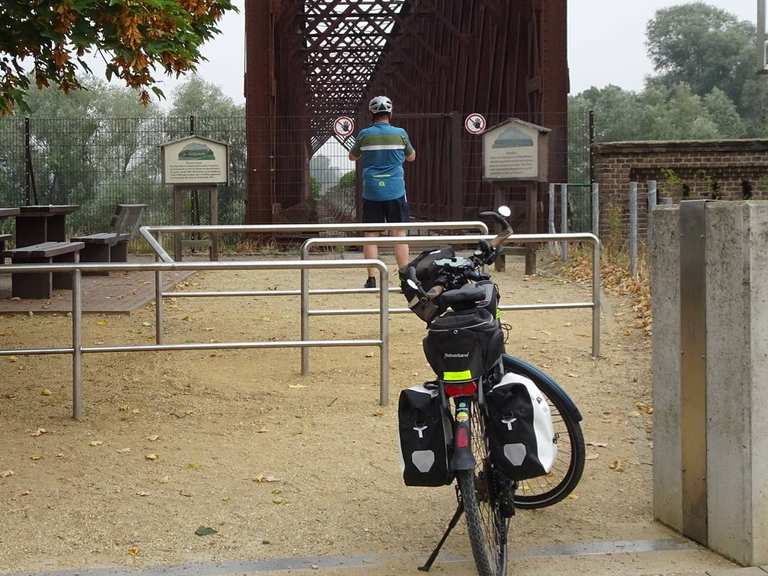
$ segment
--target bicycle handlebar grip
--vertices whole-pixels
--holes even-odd
[[[434,300],[440,296],[445,290],[444,286],[439,285],[435,285],[426,293],[430,301]]]

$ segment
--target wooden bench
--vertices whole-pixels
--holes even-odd
[[[29,264],[79,262],[79,252],[86,246],[81,242],[47,242],[13,249],[3,252],[3,256],[11,256],[13,264]],[[12,297],[36,299],[49,299],[53,289],[72,289],[72,273],[68,272],[58,273],[46,273],[12,273]]]
[[[111,220],[112,232],[99,233],[74,237],[70,240],[84,243],[85,247],[80,256],[80,262],[96,262],[100,263],[121,262],[127,262],[128,248],[128,243],[135,234],[140,222],[141,215],[146,205],[142,204],[118,204]],[[108,275],[108,272],[93,272],[87,274],[100,275]]]
[[[13,238],[11,234],[0,234],[0,254],[5,253],[5,243]],[[0,265],[4,265],[5,255],[1,255],[0,258]]]

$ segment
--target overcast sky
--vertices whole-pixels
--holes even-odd
[[[569,0],[569,55],[572,92],[577,93],[592,86],[601,87],[611,83],[634,91],[642,88],[645,77],[654,71],[646,55],[645,28],[657,9],[682,3],[686,0]],[[244,32],[243,8],[244,0],[234,0],[242,12],[226,16],[221,25],[223,33],[205,47],[204,52],[209,61],[199,67],[200,76],[220,86],[224,92],[238,102],[243,102]],[[741,19],[756,21],[757,0],[709,0],[719,7],[737,14]],[[164,88],[169,96],[178,81],[165,79]]]

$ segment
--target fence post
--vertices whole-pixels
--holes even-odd
[[[463,218],[463,161],[462,150],[463,122],[461,113],[454,111],[449,114],[449,128],[451,147],[450,164],[451,162],[450,170],[451,180],[449,194],[449,207],[448,212],[453,220],[458,221]]]
[[[568,234],[568,184],[560,184],[561,200],[561,234]],[[561,258],[564,263],[568,260],[568,241],[563,240],[561,244]]]
[[[79,420],[83,417],[82,385],[82,336],[81,332],[82,310],[82,294],[81,271],[77,269],[72,272],[72,359],[72,379],[73,387],[72,391],[73,407],[73,418]],[[75,262],[77,263],[78,259],[76,255]]]
[[[588,153],[589,157],[589,173],[586,181],[592,182],[594,171],[594,158],[593,151],[595,139],[595,115],[593,110],[590,110],[588,114],[588,127],[589,149]]]
[[[591,194],[592,198],[592,233],[599,238],[600,237],[599,230],[599,183],[593,181]]]
[[[630,268],[631,275],[636,278],[638,275],[638,248],[637,244],[638,240],[637,199],[637,194],[638,186],[637,182],[631,182],[629,190],[629,246]]]
[[[648,197],[647,226],[647,250],[650,250],[653,226],[653,213],[657,204],[657,181],[653,180],[647,181]]]
[[[555,184],[550,182],[548,193],[548,233],[551,234],[556,234],[555,221],[555,204],[556,200],[555,191]],[[549,245],[550,252],[554,255],[557,251],[557,247],[555,242],[550,242]]]
[[[302,342],[310,339],[309,318],[309,310],[310,300],[309,289],[310,285],[309,278],[309,270],[302,268],[301,273],[300,289],[301,287],[300,310],[300,333]],[[310,370],[310,350],[306,347],[301,347],[301,374],[305,376],[309,374]],[[303,261],[307,256],[306,252],[302,249],[301,257]]]

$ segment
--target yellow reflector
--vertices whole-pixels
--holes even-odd
[[[472,376],[471,371],[467,370],[466,371],[456,372],[444,372],[444,381],[460,381],[471,380]]]

